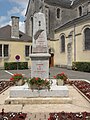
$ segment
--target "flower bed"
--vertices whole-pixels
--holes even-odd
[[[4,109],[2,109],[2,112],[0,114],[0,120],[25,120],[25,119],[27,115],[28,114],[20,112],[18,113],[10,112],[6,113],[5,114]]]
[[[6,113],[1,112],[0,115],[0,120],[26,120],[24,119],[31,120],[35,120],[33,119],[38,120],[45,120],[43,119],[48,120],[90,120],[90,112],[76,112],[78,113],[67,112],[61,111],[63,112],[60,112],[56,113],[58,112],[50,113],[26,113],[18,112],[20,113],[16,112],[18,113],[14,112],[6,112],[8,113],[4,112]]]
[[[0,94],[10,87],[10,86],[14,85],[14,83],[10,81],[0,81]]]
[[[67,75],[63,72],[59,74],[58,74],[55,76],[54,77],[55,79],[59,79],[66,80],[68,79]]]
[[[57,74],[57,75],[53,77],[57,80],[57,85],[61,85],[60,84],[62,85],[67,84],[68,80],[68,79],[67,75],[63,72],[59,73],[61,74]],[[60,83],[63,82],[62,84]]]
[[[64,112],[54,113],[50,113],[50,118],[49,116],[48,120],[90,120],[90,113],[86,112],[84,112],[72,113],[73,112],[68,113],[63,111]]]
[[[13,76],[9,79],[12,81],[17,81],[21,79],[23,79],[23,75],[21,74],[16,74],[12,75]]]
[[[89,83],[85,81],[74,81],[72,82],[78,90],[82,93],[90,100],[90,83]]]
[[[50,82],[49,81],[45,79],[45,80],[38,77],[34,77],[32,78],[27,80],[27,82],[31,89],[44,89],[42,88],[46,89],[50,89]]]
[[[17,86],[20,86],[25,84],[25,80],[24,82],[25,79],[23,75],[21,74],[15,73],[17,74],[12,75],[12,78],[11,76],[10,81],[14,82]]]

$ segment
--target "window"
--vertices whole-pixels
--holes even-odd
[[[83,15],[82,14],[82,7],[80,5],[79,10],[79,16]]]
[[[32,53],[32,46],[26,45],[25,48],[25,56],[28,57],[29,57],[29,54]]]
[[[2,44],[0,44],[0,57],[2,57]]]
[[[9,45],[3,44],[5,45],[1,44],[0,45],[0,57],[8,57],[9,55]]]
[[[65,36],[63,34],[61,37],[61,52],[65,52]]]
[[[8,57],[8,45],[4,45],[3,49],[4,55],[4,57]]]
[[[31,36],[33,36],[33,17],[31,17]]]
[[[32,53],[32,44],[30,47],[30,53]]]
[[[22,36],[22,34],[19,34],[19,38],[23,37]]]
[[[25,48],[25,56],[28,57],[29,57],[29,50],[30,46],[26,45]]]
[[[84,31],[85,41],[85,50],[90,50],[90,28],[86,28]]]
[[[90,12],[90,0],[88,3],[88,12]]]
[[[57,12],[57,18],[60,18],[60,9],[58,7]]]

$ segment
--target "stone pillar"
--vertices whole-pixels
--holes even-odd
[[[31,78],[34,77],[39,77],[44,79],[49,78],[49,60],[50,54],[48,52],[47,41],[46,28],[45,15],[43,13],[39,12],[40,13],[35,13],[33,19],[33,41],[32,50],[32,54],[30,54],[32,64],[31,62]]]

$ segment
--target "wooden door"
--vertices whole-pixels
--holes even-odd
[[[49,67],[54,67],[54,55],[55,54],[51,53],[51,57],[49,59]]]

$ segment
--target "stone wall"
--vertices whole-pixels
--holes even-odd
[[[32,22],[30,22],[31,20],[31,18],[35,12],[37,12],[41,11],[45,13],[46,17],[46,20],[47,24],[46,22],[47,26],[46,24],[47,30],[47,34],[48,38],[53,39],[54,39],[54,29],[59,27],[72,20],[78,17],[79,17],[79,12],[78,10],[79,6],[82,6],[82,13],[83,11],[82,15],[88,14],[87,13],[89,10],[90,12],[90,9],[89,5],[90,7],[88,0],[84,1],[86,0],[81,0],[81,2],[77,2],[77,0],[74,4],[73,2],[73,5],[67,8],[65,7],[53,4],[53,6],[51,3],[51,5],[42,1],[39,0],[35,1],[32,0],[29,6],[30,6],[27,13],[26,18],[26,33],[31,36],[33,35],[31,33],[32,29],[31,31],[32,27],[31,27]],[[60,17],[61,18],[57,19],[57,11],[58,7],[60,10]]]

